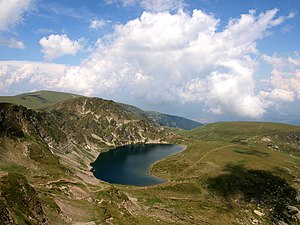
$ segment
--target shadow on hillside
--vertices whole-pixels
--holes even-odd
[[[244,202],[260,204],[264,208],[268,209],[269,214],[267,215],[271,221],[275,222],[280,220],[289,223],[295,222],[295,218],[294,214],[297,213],[289,209],[288,205],[297,205],[298,203],[296,199],[298,191],[288,184],[287,181],[280,177],[274,175],[270,172],[261,170],[255,170],[247,169],[243,166],[230,164],[225,167],[226,174],[224,174],[214,177],[208,179],[208,189],[213,192],[225,198],[229,202],[234,199],[234,197],[240,196]]]
[[[239,154],[250,155],[252,155],[260,157],[266,157],[270,154],[261,151],[255,150],[235,150],[233,151]]]

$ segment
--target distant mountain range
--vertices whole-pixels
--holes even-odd
[[[41,91],[26,93],[14,96],[0,96],[0,102],[7,103],[12,103],[17,105],[21,105],[31,109],[40,110],[71,99],[78,98],[84,96],[74,94],[61,92],[47,91]],[[139,114],[141,117],[146,118],[154,122],[160,126],[164,126],[174,128],[178,128],[188,130],[190,130],[203,125],[204,124],[189,119],[173,115],[164,114],[159,112],[151,111],[144,111],[134,106],[120,103],[117,103],[127,111]]]

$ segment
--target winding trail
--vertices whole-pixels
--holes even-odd
[[[181,176],[187,171],[192,169],[198,164],[209,154],[215,151],[229,147],[238,145],[236,144],[231,144],[227,145],[219,147],[212,149],[207,152],[198,160],[193,164],[184,170],[178,175]]]

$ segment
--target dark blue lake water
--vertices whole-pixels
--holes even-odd
[[[158,184],[166,182],[167,180],[161,178],[155,177],[150,174],[150,167],[153,163],[157,161],[184,150],[184,146],[167,144],[147,144],[143,145],[132,145],[119,147],[106,152],[100,154],[95,162],[90,165],[94,168],[94,176],[97,178],[110,183],[129,185],[140,186],[146,186]]]

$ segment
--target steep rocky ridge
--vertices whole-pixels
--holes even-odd
[[[0,103],[0,135],[9,139],[19,139],[23,140],[22,144],[26,146],[28,154],[31,159],[49,161],[49,159],[54,160],[58,156],[61,163],[66,164],[74,168],[87,170],[88,166],[97,156],[100,152],[116,146],[138,143],[156,143],[167,142],[172,135],[172,133],[165,129],[158,126],[151,121],[135,113],[125,110],[118,104],[112,101],[96,98],[80,97],[68,100],[49,107],[45,110],[41,111],[35,111],[21,106],[5,103]]]
[[[69,93],[52,91],[43,90],[41,91],[25,93],[14,96],[0,96],[0,102],[5,103],[12,103],[17,105],[21,105],[27,108],[38,110],[42,110],[46,108],[65,101],[70,100],[77,98],[83,97],[84,96]],[[134,106],[126,104],[121,103],[117,103],[117,105],[121,106],[124,110],[140,116],[146,119],[150,120],[158,125],[189,130],[199,126],[202,126],[203,124],[192,120],[177,116],[165,114],[157,112],[149,111],[144,111]]]

